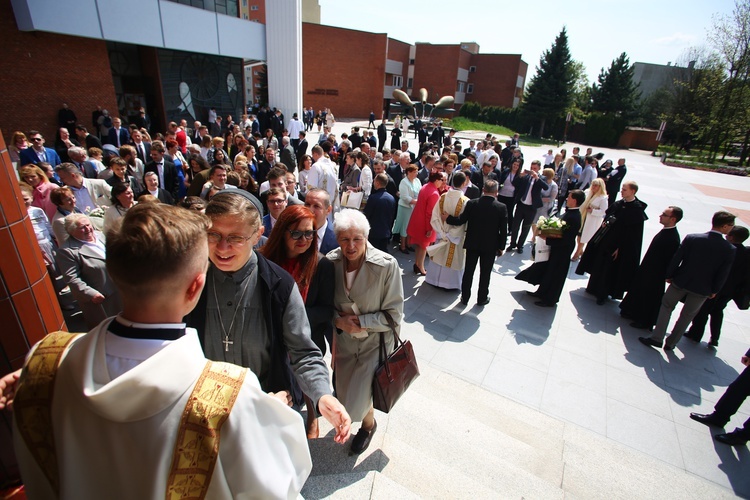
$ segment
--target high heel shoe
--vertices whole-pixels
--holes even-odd
[[[415,274],[424,276],[427,273],[422,272],[416,264],[413,265],[413,270]]]
[[[408,254],[410,253],[408,249],[409,248],[399,248],[400,252],[404,254]]]

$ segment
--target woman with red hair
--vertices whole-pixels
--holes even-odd
[[[326,351],[325,339],[332,343],[332,323],[334,312],[333,298],[334,294],[334,264],[317,251],[317,235],[314,214],[303,205],[293,205],[286,208],[277,220],[267,242],[260,251],[267,258],[289,272],[296,282],[305,305],[313,342],[318,346],[324,355]],[[317,438],[319,433],[315,406],[305,395],[306,405],[308,410],[307,429],[308,438]]]

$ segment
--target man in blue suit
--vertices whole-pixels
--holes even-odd
[[[52,165],[53,168],[62,163],[60,158],[54,149],[44,147],[45,140],[41,133],[35,130],[31,130],[28,135],[31,147],[21,150],[19,155],[20,165],[37,164],[40,162],[46,162]]]
[[[548,185],[543,178],[538,175],[541,168],[541,162],[535,159],[531,164],[531,170],[525,175],[520,175],[515,177],[512,182],[515,187],[516,206],[513,218],[513,226],[510,243],[507,250],[516,249],[517,253],[523,254],[523,246],[537,211],[543,204],[541,195],[541,191],[547,189]]]
[[[318,237],[317,241],[318,245],[318,251],[325,255],[332,250],[338,248],[339,246],[332,228],[327,219],[333,208],[330,201],[330,196],[327,191],[321,188],[312,188],[307,191],[305,198],[305,206],[312,211],[315,217],[315,226],[317,230]]]
[[[113,125],[110,129],[108,135],[108,143],[113,145],[118,148],[124,145],[129,144],[130,140],[130,136],[126,128],[121,126],[121,119],[115,116],[112,120]]]
[[[713,214],[711,231],[704,233],[687,235],[678,249],[667,270],[666,282],[670,284],[664,295],[654,332],[650,337],[640,337],[639,341],[647,346],[661,348],[671,315],[678,301],[684,300],[684,304],[678,320],[664,343],[664,351],[671,351],[679,341],[707,298],[714,298],[726,281],[734,259],[735,247],[723,237],[734,227],[735,215],[724,211],[720,211]]]

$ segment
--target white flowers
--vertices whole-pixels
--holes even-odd
[[[90,218],[103,218],[104,216],[104,210],[100,207],[98,207],[92,210],[91,207],[86,207],[85,212],[86,215]]]
[[[563,221],[557,217],[548,217],[540,216],[537,222],[537,228],[541,230],[548,229],[564,229],[567,224]]]

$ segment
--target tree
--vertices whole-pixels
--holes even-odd
[[[571,107],[569,110],[572,113],[573,121],[583,120],[586,114],[591,111],[591,88],[588,77],[586,67],[582,62],[574,60],[572,63],[572,70],[575,76],[573,91],[573,97]]]
[[[268,84],[267,65],[264,64],[260,69],[258,75],[258,82],[259,86],[256,91],[256,101],[262,106],[268,105]]]
[[[563,118],[572,103],[575,79],[573,64],[568,45],[567,28],[563,27],[551,48],[543,53],[538,67],[528,86],[523,105],[524,114],[534,123],[539,122],[539,131],[537,135],[542,136],[544,132],[546,122]]]
[[[627,55],[624,51],[617,59],[613,60],[608,70],[602,69],[598,79],[598,84],[594,84],[592,88],[592,106],[594,111],[621,116],[627,119],[633,115],[636,108],[639,95],[637,88],[633,81],[633,67],[630,63]]]

